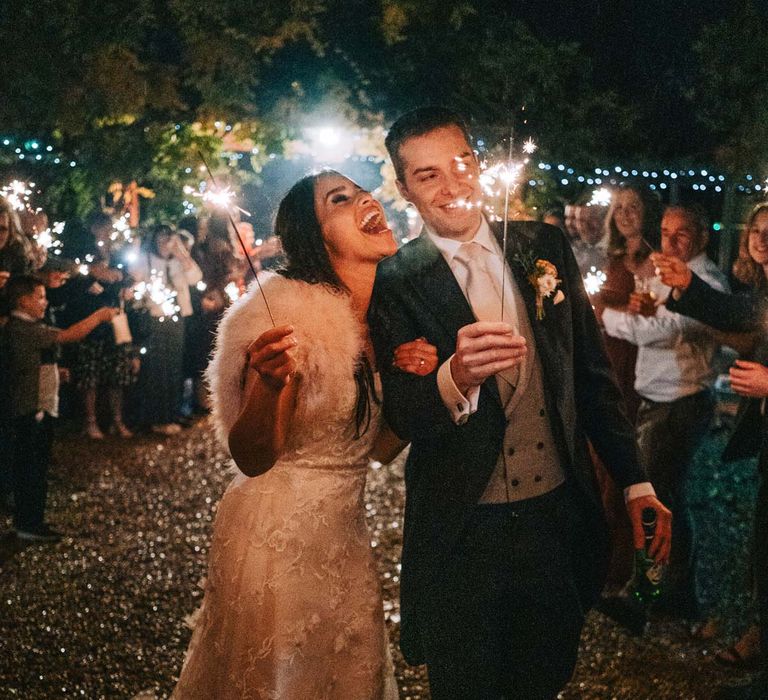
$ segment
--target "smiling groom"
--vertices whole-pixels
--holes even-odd
[[[444,108],[425,107],[404,115],[391,127],[386,142],[401,194],[417,208],[425,223],[422,234],[379,265],[368,318],[384,388],[384,411],[390,426],[413,445],[406,465],[406,504],[401,584],[401,648],[409,664],[427,663],[433,699],[553,698],[572,676],[585,613],[601,591],[608,553],[606,529],[586,439],[590,440],[618,484],[624,488],[637,546],[642,546],[641,510],[653,506],[659,521],[652,551],[660,561],[668,557],[672,514],[659,502],[638,461],[633,436],[570,245],[557,228],[534,222],[509,222],[509,255],[502,260],[501,227],[482,216],[478,165],[464,121]],[[395,347],[415,337],[424,337],[438,349],[439,369],[424,377],[397,371],[392,364]]]

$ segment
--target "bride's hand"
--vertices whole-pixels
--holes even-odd
[[[255,369],[266,384],[276,390],[280,390],[290,382],[297,369],[297,365],[294,353],[297,343],[292,326],[286,325],[273,328],[263,333],[254,341],[250,344],[247,350],[247,359],[249,368]]]
[[[416,340],[404,343],[397,347],[394,352],[393,366],[403,371],[421,376],[425,376],[437,369],[438,359],[436,347],[428,343],[425,338],[418,338]]]

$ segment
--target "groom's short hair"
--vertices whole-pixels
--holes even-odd
[[[404,182],[404,163],[398,151],[404,142],[410,138],[424,135],[436,129],[454,126],[460,129],[467,141],[471,146],[471,139],[467,123],[463,116],[449,108],[438,106],[423,106],[406,113],[399,117],[391,126],[385,140],[385,145],[399,181]]]

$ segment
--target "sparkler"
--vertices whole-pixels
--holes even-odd
[[[32,236],[38,245],[48,251],[52,250],[54,255],[61,255],[63,244],[59,237],[62,233],[65,226],[65,222],[55,222],[52,226],[41,231]]]
[[[252,216],[249,212],[234,204],[233,200],[236,194],[229,187],[212,189],[205,186],[205,183],[201,183],[201,190],[196,190],[188,185],[183,188],[185,194],[199,198],[215,207],[223,208],[227,210],[233,208],[247,216]]]
[[[224,291],[232,303],[241,296],[240,289],[234,281],[229,283],[225,286]]]
[[[138,282],[134,287],[133,292],[134,300],[146,302],[147,299],[158,306],[161,310],[162,314],[158,319],[162,323],[166,317],[170,317],[174,322],[178,321],[180,311],[180,307],[176,300],[177,296],[177,292],[168,288],[164,282],[162,274],[155,269],[151,269],[149,280]]]
[[[19,211],[23,211],[29,209],[29,203],[32,190],[36,184],[32,182],[28,183],[18,180],[14,180],[0,189],[0,195],[8,202],[12,209]]]
[[[607,279],[606,275],[603,271],[598,269],[594,266],[592,266],[583,279],[585,289],[588,295],[593,295],[598,293]]]
[[[267,311],[273,326],[276,326],[269,304],[254,265],[250,257],[246,245],[238,231],[230,206],[223,205],[227,213],[229,221],[240,244],[246,259],[253,274]],[[205,168],[214,187],[220,194],[228,191],[227,189],[221,190],[217,187],[215,179],[211,170],[206,160],[201,151],[198,151],[199,156]],[[225,201],[230,201],[225,197]]]
[[[592,196],[590,200],[587,204],[587,206],[609,206],[612,198],[612,192],[606,187],[596,188],[592,193]]]
[[[130,225],[130,214],[126,213],[114,221],[112,225],[112,230],[110,233],[110,240],[114,242],[127,243],[132,243],[134,240],[133,230]]]
[[[509,218],[508,213],[510,191],[513,180],[509,177],[510,173],[508,171],[504,179],[505,185],[504,211],[503,222],[502,257],[503,264],[506,266],[507,254],[508,232],[508,222]],[[502,275],[501,296],[501,317],[500,319],[503,323],[504,317],[505,287],[506,274]],[[508,165],[512,164],[514,129],[510,128],[508,155]]]

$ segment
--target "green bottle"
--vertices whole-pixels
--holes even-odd
[[[660,593],[664,567],[649,557],[648,551],[655,535],[657,520],[656,511],[649,507],[642,510],[641,520],[645,538],[645,548],[635,551],[635,569],[631,588],[633,597],[642,604],[648,605],[659,597]]]

